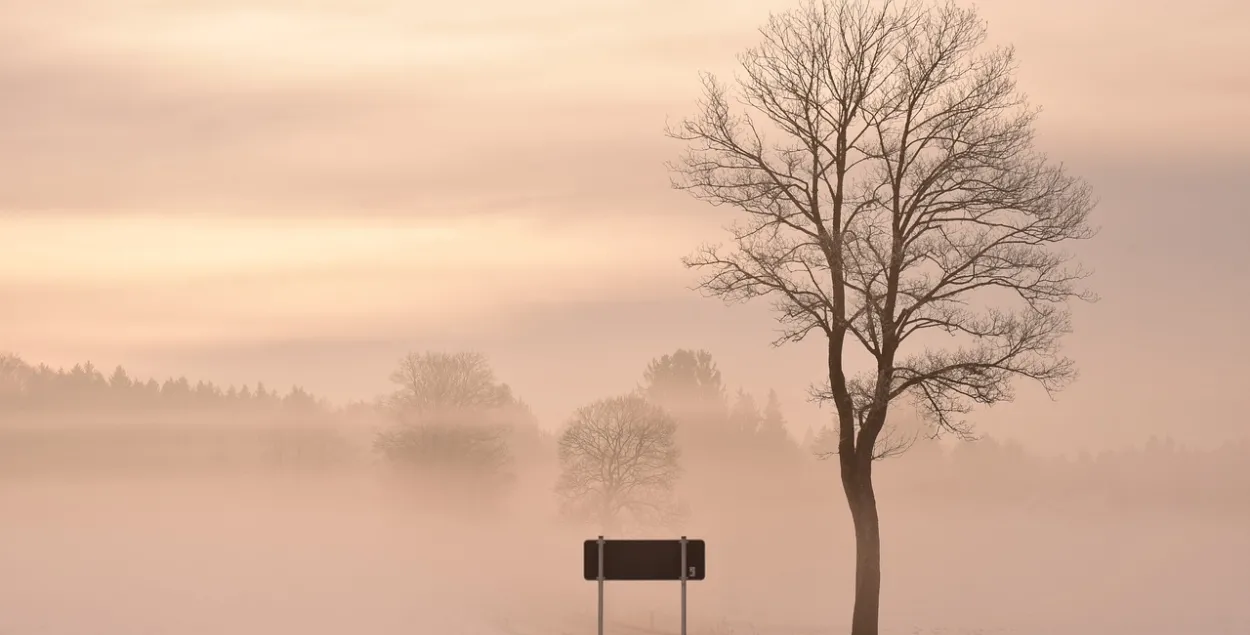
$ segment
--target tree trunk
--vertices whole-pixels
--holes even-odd
[[[843,460],[842,469],[843,485],[855,530],[856,546],[856,564],[855,589],[851,635],[878,635],[881,580],[881,548],[878,512],[872,482],[871,461],[861,461],[849,456],[850,460]]]

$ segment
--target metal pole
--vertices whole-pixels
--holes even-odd
[[[598,590],[598,635],[604,635],[604,585],[605,581],[604,568],[604,548],[605,542],[604,538],[601,534],[598,538],[598,574],[597,578]]]
[[[681,635],[686,635],[687,631],[687,536],[682,536],[680,540],[681,550],[681,627],[680,631]]]

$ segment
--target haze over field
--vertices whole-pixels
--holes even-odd
[[[577,423],[623,431],[633,411],[680,454],[658,517],[620,530],[708,539],[710,576],[691,588],[692,633],[843,633],[854,587],[855,541],[834,456],[835,408],[809,398],[830,377],[823,336],[772,348],[779,327],[768,300],[731,306],[691,291],[698,279],[680,260],[706,242],[730,242],[731,213],[672,190],[665,167],[684,147],[663,132],[697,110],[703,70],[731,80],[771,14],[800,6],[789,0],[523,2],[0,0],[0,635],[68,633],[581,633],[593,628],[594,586],[579,579],[579,543],[609,521],[564,500],[586,492],[560,475],[601,448],[572,447],[565,433]],[[1020,382],[1016,400],[974,410],[966,417],[988,440],[924,442],[877,467],[882,523],[882,632],[1213,634],[1250,631],[1250,477],[1244,390],[1250,346],[1247,336],[1250,134],[1240,120],[1250,109],[1250,6],[1234,0],[1161,1],[978,2],[992,45],[1015,45],[1020,90],[1041,107],[1035,146],[1093,188],[1097,239],[1061,245],[1089,267],[1100,302],[1072,306],[1072,333],[1061,340],[1081,375],[1052,400],[1037,386]],[[448,426],[484,412],[486,432],[463,443],[491,478],[443,465],[421,477],[396,466],[427,460],[401,429],[417,420]],[[675,632],[675,586],[612,585],[608,598],[613,628]],[[430,404],[441,380],[470,367],[487,392]],[[640,388],[672,421],[624,401],[594,414],[581,408]],[[921,412],[895,406],[889,420],[922,438]],[[869,357],[848,357],[850,372],[872,369]],[[480,351],[478,363],[437,355]]]

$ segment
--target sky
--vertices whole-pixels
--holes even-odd
[[[766,306],[727,307],[697,294],[679,260],[704,241],[718,241],[732,216],[670,189],[664,166],[681,148],[662,134],[665,123],[693,112],[700,70],[728,74],[770,11],[796,6],[779,0],[573,0],[422,2],[367,0],[0,0],[0,347],[55,366],[89,359],[103,367],[123,364],[137,374],[304,387],[337,400],[371,397],[385,390],[390,369],[407,350],[481,349],[547,424],[557,424],[583,402],[632,389],[649,359],[679,347],[710,349],[732,387],[780,393],[797,434],[830,416],[803,400],[822,369],[819,345],[770,348],[774,327]],[[1038,146],[1095,186],[1099,237],[1078,247],[1102,301],[1077,308],[1066,350],[1081,366],[1082,378],[1054,401],[1024,385],[1017,401],[976,414],[981,429],[1050,453],[1140,444],[1154,434],[1201,446],[1247,435],[1243,393],[1250,349],[1243,327],[1250,300],[1246,243],[1250,194],[1250,66],[1235,61],[1250,59],[1250,5],[1228,1],[994,0],[979,3],[994,42],[1017,47],[1021,88],[1044,110],[1038,124]]]

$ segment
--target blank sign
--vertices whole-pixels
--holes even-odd
[[[676,581],[682,578],[681,540],[604,540],[604,580],[629,581]],[[704,540],[686,540],[686,580],[704,580],[706,551]],[[585,540],[584,545],[584,579],[589,580],[598,580],[598,540]]]

